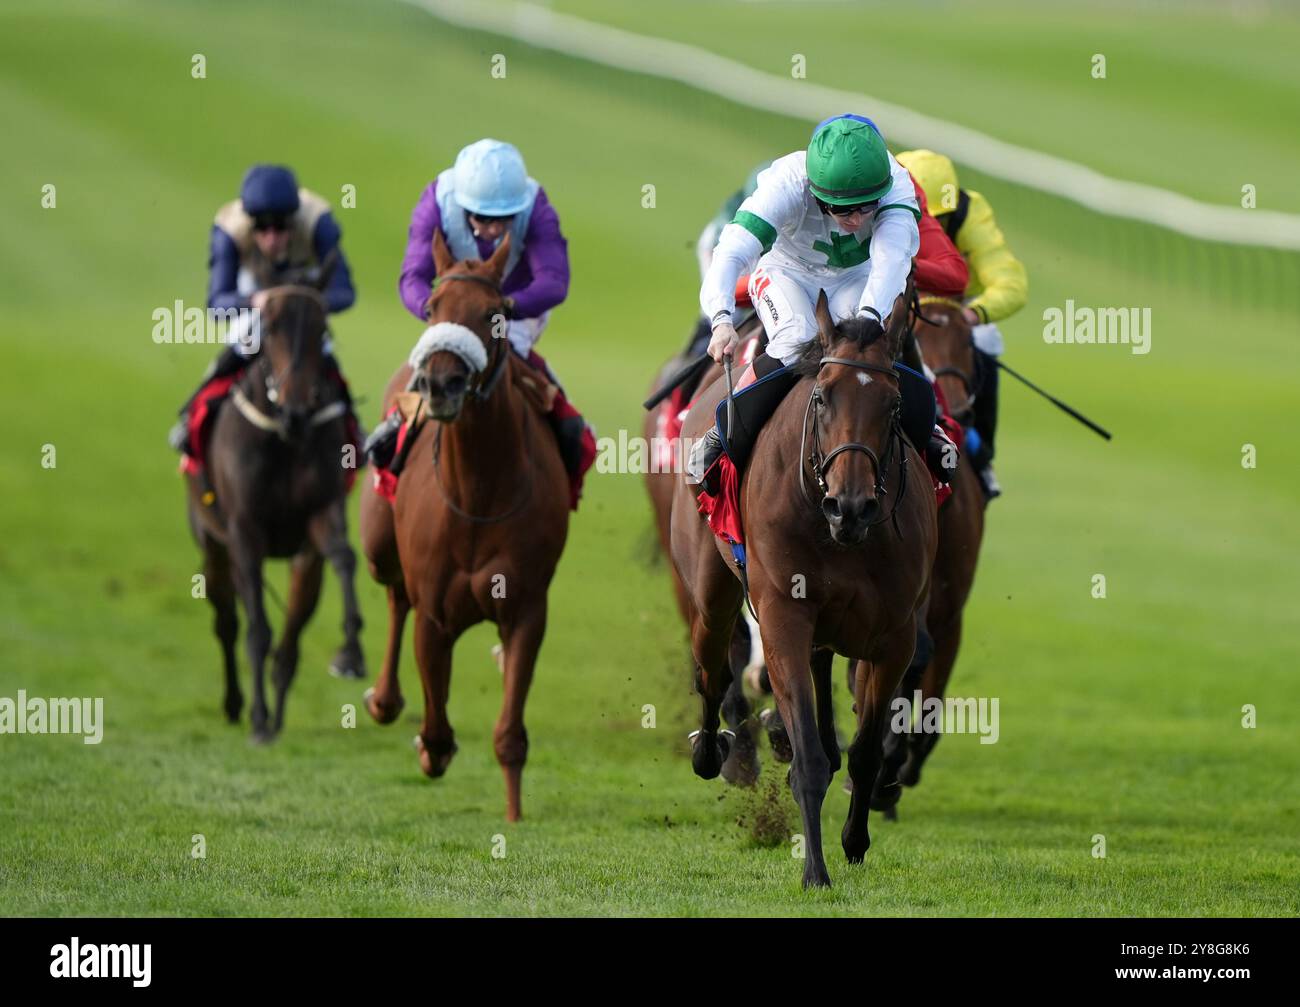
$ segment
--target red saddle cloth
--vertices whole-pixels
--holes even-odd
[[[707,518],[709,526],[716,536],[728,545],[744,545],[739,500],[740,478],[731,459],[724,453],[714,463],[711,470],[716,470],[719,490],[716,496],[702,490],[697,497],[698,511]],[[960,424],[951,416],[941,389],[933,384],[940,409],[939,426],[959,452],[964,444],[964,432]],[[952,487],[930,466],[927,457],[927,465],[936,499],[936,507],[942,507],[952,494]],[[680,419],[677,428],[680,432]]]
[[[591,427],[584,424],[580,448],[578,469],[576,473],[567,473],[570,485],[570,510],[577,511],[586,472],[594,465],[598,447]],[[392,503],[395,499],[399,477],[386,469],[372,465],[375,491],[383,498]],[[555,391],[551,413],[559,421],[582,416],[569,401],[558,384],[554,383]],[[528,364],[553,382],[553,376],[543,358],[534,351],[529,351]],[[399,428],[394,457],[399,457],[409,432],[409,420]],[[386,416],[391,416],[396,410],[395,406]]]
[[[213,379],[201,388],[191,404],[187,429],[189,451],[181,455],[180,470],[186,475],[198,475],[205,468],[207,448],[211,436],[218,407],[228,397],[231,387],[244,374],[241,370],[233,374]],[[355,447],[359,458],[363,440],[359,424],[354,413],[349,411],[346,417],[348,438]],[[350,491],[356,479],[357,470],[354,465],[346,471],[346,487]],[[348,386],[341,373],[335,370],[332,376],[344,394],[348,395]]]

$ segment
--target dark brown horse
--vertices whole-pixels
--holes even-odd
[[[504,701],[494,732],[495,753],[506,780],[508,820],[521,818],[521,779],[529,744],[522,714],[547,620],[547,591],[567,537],[569,486],[556,439],[547,422],[519,388],[532,371],[514,354],[506,338],[493,338],[493,328],[506,316],[500,284],[509,252],[507,237],[488,261],[454,262],[439,232],[432,243],[438,278],[426,309],[429,322],[464,326],[482,343],[485,365],[480,371],[455,352],[433,351],[415,376],[415,389],[429,418],[411,446],[392,506],[367,485],[361,501],[361,538],[374,577],[387,588],[390,614],[388,645],[382,672],[366,699],[370,714],[381,723],[393,722],[403,706],[397,675],[402,631],[408,612],[415,610],[415,648],[425,699],[424,724],[416,740],[422,770],[430,777],[443,776],[457,748],[447,711],[453,644],[466,629],[487,619],[497,624],[503,649]],[[411,367],[404,364],[391,379],[384,396],[385,412],[412,380]]]
[[[932,643],[930,660],[910,666],[901,689],[910,702],[914,690],[920,689],[923,702],[933,696],[942,699],[953,670],[961,640],[964,608],[972,588],[983,535],[986,499],[976,474],[963,454],[952,482],[953,493],[938,513],[939,539],[924,626]],[[928,366],[934,371],[953,417],[964,425],[971,423],[977,383],[976,360],[970,329],[957,302],[939,297],[923,297],[913,332]],[[919,782],[922,765],[939,740],[939,735],[916,732],[902,736],[890,734],[886,740],[887,764],[899,766],[897,776],[902,785],[913,786]],[[898,791],[876,795],[875,807],[886,807],[897,801]]]
[[[831,776],[841,763],[831,710],[830,661],[809,655],[828,649],[863,661],[854,686],[859,729],[848,751],[849,773],[856,786],[841,841],[849,862],[861,862],[868,848],[869,795],[881,765],[881,742],[891,700],[914,652],[919,609],[925,600],[937,539],[934,498],[922,459],[899,431],[900,386],[894,367],[907,311],[897,307],[889,333],[873,341],[857,319],[834,325],[823,294],[815,310],[820,333],[797,368],[802,377],[760,432],[741,484],[741,515],[747,535],[748,584],[761,627],[768,673],[795,751],[789,781],[802,815],[805,850],[804,886],[830,884],[821,843],[820,811]],[[743,596],[732,556],[696,513],[695,488],[679,479],[674,492],[671,529],[673,559],[692,603],[691,637],[703,710],[692,761],[697,776],[715,778],[726,753],[718,735],[720,703],[731,678],[727,655]],[[682,436],[700,437],[711,423],[723,390],[716,381],[687,415]]]
[[[262,315],[262,351],[237,381],[216,420],[208,448],[206,475],[188,476],[188,516],[194,536],[204,552],[206,594],[215,611],[215,632],[221,644],[225,668],[224,712],[235,723],[244,704],[236,673],[235,646],[238,631],[237,594],[242,600],[248,622],[246,644],[253,684],[251,723],[254,742],[270,742],[283,726],[287,693],[299,663],[299,639],[320,598],[324,558],[329,558],[343,589],[345,642],[332,662],[338,672],[355,678],[365,674],[359,637],[362,621],[354,588],[355,556],[348,542],[345,505],[349,474],[357,465],[346,425],[347,404],[322,365],[327,310],[319,291],[328,281],[328,271],[312,286],[285,286],[269,289]],[[283,633],[274,653],[275,712],[269,724],[263,670],[273,639],[263,600],[263,562],[268,558],[292,557],[290,589]]]
[[[742,673],[750,661],[753,646],[748,624],[743,619],[737,620],[729,655],[731,679],[721,706],[721,713],[735,736],[720,772],[727,782],[743,786],[751,785],[759,778],[760,764],[756,745],[757,725],[751,718],[751,707],[745,694]],[[661,428],[670,409],[675,408],[670,398],[656,408],[646,412],[643,425],[645,443],[652,448],[663,447],[671,452],[675,467],[649,466],[645,478],[647,491],[654,514],[655,526],[664,555],[671,558],[670,518],[675,481],[680,477],[674,468],[687,456],[679,439],[668,439]],[[691,598],[671,561],[669,566],[676,604],[688,630],[692,622]],[[687,362],[680,354],[668,361],[656,376],[651,392],[655,391]],[[714,364],[698,380],[698,387],[706,387],[723,374],[720,365]],[[755,317],[752,325],[741,328],[742,348],[747,336],[754,334],[759,325]]]

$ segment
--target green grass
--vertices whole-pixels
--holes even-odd
[[[808,124],[758,114],[683,89],[449,28],[404,5],[97,4],[11,4],[0,18],[0,177],[4,177],[0,299],[0,695],[104,696],[107,732],[98,748],[68,737],[0,737],[0,912],[15,914],[1294,914],[1300,910],[1300,697],[1296,661],[1295,315],[1265,259],[1245,258],[1253,287],[1224,282],[1225,252],[1095,217],[1062,202],[983,183],[1031,276],[1031,304],[1005,327],[1009,360],[1116,431],[1106,445],[1012,384],[1005,386],[999,472],[1008,493],[993,509],[954,691],[1001,698],[1001,741],[946,738],[892,827],[876,820],[866,867],[844,865],[837,840],[847,801],[835,779],[823,818],[834,890],[803,894],[788,844],[761,849],[737,823],[755,799],[691,776],[684,742],[697,710],[664,569],[646,566],[649,514],[639,476],[593,476],[552,592],[551,623],[527,715],[533,749],[525,778],[525,823],[508,827],[490,737],[501,693],[486,626],[467,635],[457,652],[450,707],[461,750],[444,780],[425,781],[410,747],[420,694],[408,646],[402,674],[411,705],[398,726],[341,728],[341,709],[362,691],[325,675],[341,617],[333,580],[307,639],[282,741],[263,751],[219,719],[220,675],[207,605],[189,596],[197,561],[164,431],[210,351],[150,342],[153,308],[203,297],[208,220],[252,160],[283,159],[328,199],[354,183],[358,208],[338,211],[361,300],[336,323],[338,349],[370,423],[384,382],[420,330],[394,296],[409,210],[420,190],[465,142],[486,134],[515,139],[561,211],[573,261],[574,287],[541,346],[603,435],[640,427],[639,402],[652,369],[680,344],[695,314],[694,234],[755,160],[804,143]],[[1153,352],[1044,345],[1038,318],[1068,297],[1080,303],[1152,306]],[[966,94],[991,100],[1038,71],[1028,55],[984,65],[965,82]],[[1195,130],[1200,102],[1140,90],[1162,113],[1152,132]],[[385,624],[382,594],[363,581],[368,659],[377,668]],[[1265,78],[1266,59],[1220,58],[1224,76]],[[1249,121],[1241,128],[1262,151],[1279,138]],[[508,53],[508,78],[488,78],[491,53]],[[189,78],[192,53],[207,55],[208,79]],[[1246,105],[1263,92],[1243,79],[1232,93]],[[57,184],[58,209],[39,209],[45,183]],[[1092,574],[1108,576],[1107,599],[1089,597]],[[1259,727],[1240,728],[1242,704],[1258,706]],[[1064,30],[1028,20],[1025,31],[1053,39]],[[1258,446],[1259,468],[1240,467],[1245,442]],[[657,209],[641,209],[642,184],[657,185]],[[657,706],[657,729],[640,728],[642,705]],[[744,5],[747,18],[777,19],[769,5]],[[206,837],[207,859],[190,859],[192,835]],[[57,446],[57,469],[39,465],[45,443]],[[1095,833],[1107,838],[1107,859],[1090,856]],[[1228,23],[1224,54],[1246,44]],[[1265,165],[1284,171],[1289,145]],[[1285,22],[1265,33],[1281,47]]]

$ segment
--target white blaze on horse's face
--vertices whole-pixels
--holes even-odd
[[[858,372],[856,376],[859,383],[864,386],[868,384],[872,383],[872,379],[866,372]]]

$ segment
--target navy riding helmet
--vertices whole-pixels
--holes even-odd
[[[285,167],[277,165],[259,164],[250,168],[246,174],[241,185],[240,196],[245,212],[251,216],[266,214],[291,215],[299,209],[298,184],[292,171]]]

